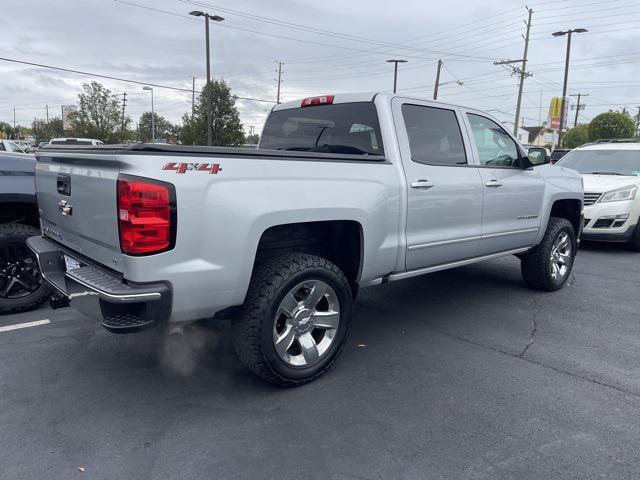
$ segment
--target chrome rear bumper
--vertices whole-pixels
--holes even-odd
[[[105,269],[89,264],[77,255],[45,237],[36,236],[28,239],[26,243],[36,256],[44,279],[69,300],[72,307],[82,313],[99,321],[106,329],[115,333],[127,333],[140,330],[156,324],[168,321],[171,310],[171,288],[165,283],[143,284],[132,283]],[[65,261],[65,255],[77,262],[77,268],[67,269]]]

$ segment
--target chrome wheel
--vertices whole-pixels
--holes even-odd
[[[340,307],[338,297],[330,285],[320,280],[310,280],[299,284],[289,291],[285,296],[278,307],[274,321],[273,338],[275,349],[279,357],[289,365],[299,367],[310,367],[319,362],[328,351],[334,341],[340,321]]]
[[[556,238],[552,246],[550,259],[551,273],[551,277],[555,280],[562,280],[567,274],[569,270],[572,258],[572,249],[571,240],[568,233],[562,231]]]

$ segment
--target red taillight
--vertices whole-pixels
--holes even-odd
[[[175,193],[172,185],[145,179],[132,177],[120,177],[117,183],[119,230],[121,251],[126,254],[133,255],[144,255],[161,252],[173,248],[175,241]]]
[[[301,107],[305,107],[314,105],[333,104],[334,99],[334,95],[327,95],[325,96],[321,96],[311,97],[303,99],[301,103]]]

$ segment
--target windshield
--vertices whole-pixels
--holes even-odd
[[[640,150],[616,150],[605,149],[601,150],[575,150],[566,154],[556,165],[575,170],[583,174],[604,174],[634,176],[640,176]]]
[[[383,155],[384,153],[376,108],[372,102],[359,102],[329,105],[321,105],[275,111],[270,114],[267,120],[260,143],[260,149],[268,149],[346,154]]]
[[[7,143],[8,146],[7,150],[11,152],[18,153],[25,153],[25,151],[17,144],[13,142],[9,141]]]

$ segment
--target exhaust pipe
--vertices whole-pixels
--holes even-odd
[[[57,293],[52,294],[49,300],[50,307],[55,310],[61,308],[68,307],[70,303],[68,298],[60,293],[56,292]]]

